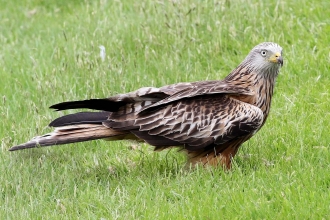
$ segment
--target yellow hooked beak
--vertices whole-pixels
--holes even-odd
[[[276,52],[278,53],[273,54],[269,59],[270,62],[277,63],[281,65],[282,67],[283,65],[283,59],[280,52]]]

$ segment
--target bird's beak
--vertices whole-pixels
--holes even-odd
[[[273,54],[269,59],[270,62],[277,63],[281,65],[282,67],[283,65],[283,56],[282,58],[281,53],[277,52],[278,53]]]

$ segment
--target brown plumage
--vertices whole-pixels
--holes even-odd
[[[193,165],[200,163],[204,165],[220,165],[230,168],[232,156],[234,157],[242,143],[251,138],[264,124],[268,116],[276,77],[283,63],[281,47],[275,43],[267,42],[255,46],[242,63],[235,69],[222,81],[207,81],[188,83],[180,83],[157,88],[150,87],[142,88],[130,93],[119,95],[104,99],[94,99],[60,103],[50,107],[59,111],[63,110],[85,108],[89,109],[100,110],[100,112],[82,112],[61,117],[54,120],[49,126],[55,127],[54,132],[41,136],[36,137],[27,143],[15,146],[10,149],[12,151],[41,146],[57,145],[98,139],[117,140],[127,139],[142,140],[154,146],[156,151],[174,147],[179,147],[188,154],[189,162]]]

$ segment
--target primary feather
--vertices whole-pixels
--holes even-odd
[[[267,42],[255,46],[242,63],[223,80],[219,81],[205,81],[189,83],[179,83],[158,88],[148,87],[139,89],[133,92],[118,95],[104,99],[94,99],[59,103],[50,107],[59,111],[69,109],[85,108],[101,111],[99,112],[83,112],[67,115],[56,119],[49,125],[55,128],[54,132],[41,136],[36,137],[26,143],[12,147],[11,151],[34,147],[64,144],[98,139],[117,140],[128,139],[144,141],[154,146],[156,151],[172,147],[180,147],[188,154],[189,162],[194,165],[199,163],[213,165],[220,165],[230,168],[232,156],[234,157],[242,143],[251,138],[264,124],[268,116],[276,78],[283,63],[282,48],[275,43]]]

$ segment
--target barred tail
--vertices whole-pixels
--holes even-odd
[[[128,132],[116,131],[110,128],[103,125],[103,122],[106,121],[109,115],[109,112],[81,112],[63,116],[52,121],[49,126],[56,128],[53,132],[40,136],[38,136],[27,142],[13,147],[9,149],[11,151],[20,150],[28,148],[42,147],[44,146],[59,145],[86,141],[106,138],[110,140],[116,140],[126,138]]]
[[[82,142],[86,141],[106,138],[113,137],[124,136],[126,133],[121,132],[113,130],[102,125],[92,124],[80,124],[78,125],[74,125],[61,127],[57,127],[53,132],[40,136],[35,137],[31,140],[23,144],[18,145],[11,148],[8,150],[13,151],[20,150],[30,148],[41,147],[55,145],[70,144],[68,143]]]

